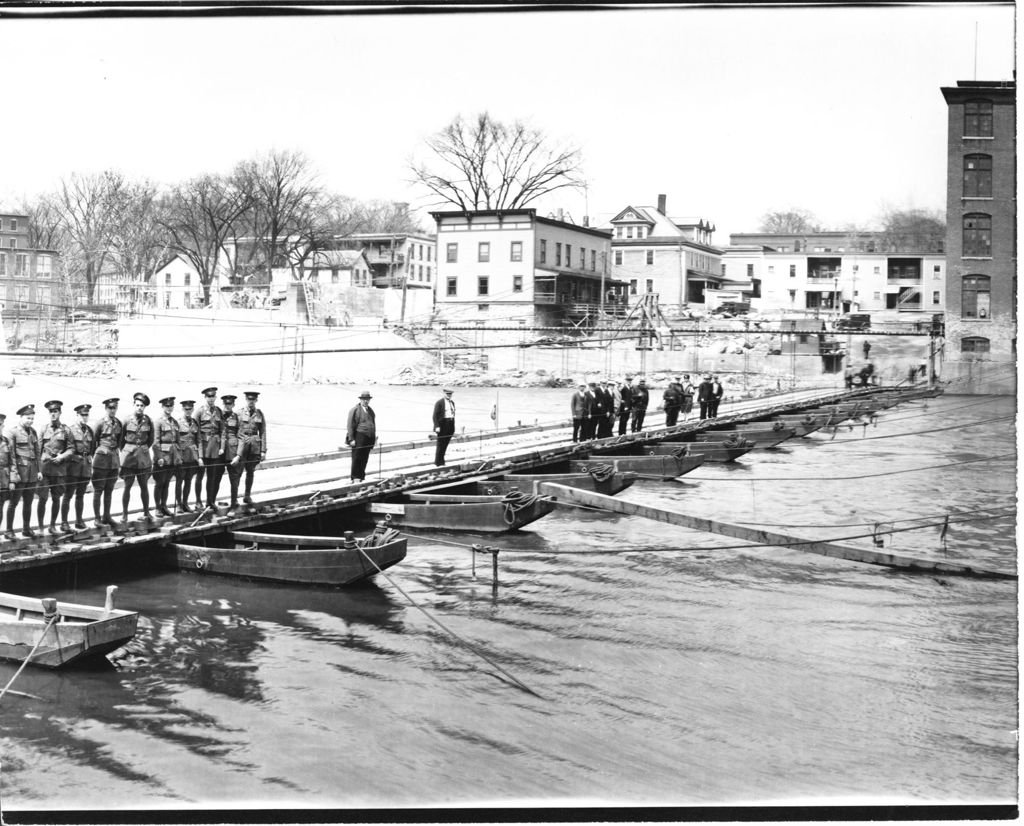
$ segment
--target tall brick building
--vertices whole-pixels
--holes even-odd
[[[52,250],[30,248],[29,216],[15,213],[0,213],[0,309],[6,318],[46,316],[63,307],[55,268],[60,254]]]
[[[958,81],[956,86],[940,88],[948,106],[946,342],[943,379],[964,381],[953,386],[967,388],[970,392],[1011,393],[1015,390],[1016,334],[1016,165],[1015,81]]]

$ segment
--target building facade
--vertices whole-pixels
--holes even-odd
[[[981,392],[1007,392],[1015,386],[1016,336],[1016,156],[1015,81],[958,81],[956,86],[940,89],[948,106],[947,168],[947,285],[946,362]],[[983,369],[987,361],[990,367],[1002,364],[1003,370]]]
[[[67,309],[66,298],[61,291],[57,268],[60,256],[56,251],[30,248],[29,216],[3,212],[0,216],[0,309],[6,317],[47,317]]]
[[[542,327],[597,318],[605,304],[626,287],[608,274],[611,232],[538,216],[535,209],[431,212],[437,224],[438,253],[435,305],[439,318],[450,321],[481,321],[499,324],[522,321]]]
[[[182,255],[177,255],[159,268],[154,275],[151,288],[155,294],[155,306],[160,309],[191,309],[205,305],[205,298],[198,272],[192,263]]]
[[[715,226],[703,218],[669,218],[666,213],[667,197],[659,194],[657,206],[629,206],[619,212],[607,225],[612,233],[612,259],[610,271],[613,278],[626,284],[627,301],[635,301],[641,293],[656,293],[663,312],[673,314],[691,305],[705,305],[706,290],[717,288],[722,284],[721,251],[711,243]]]
[[[372,286],[383,288],[433,289],[436,275],[436,236],[411,233],[357,233],[343,236],[335,236],[333,247],[340,250],[362,250],[372,273]]]

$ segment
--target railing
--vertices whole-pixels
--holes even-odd
[[[373,264],[390,263],[394,263],[399,264],[404,263],[405,257],[403,253],[397,251],[392,254],[391,250],[377,251],[368,250],[364,253],[368,261]]]

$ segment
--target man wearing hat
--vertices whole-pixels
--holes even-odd
[[[152,449],[154,490],[154,498],[157,513],[164,516],[172,516],[167,506],[171,479],[178,475],[180,461],[178,449],[179,433],[179,423],[173,416],[175,401],[173,395],[160,400],[162,414],[154,421],[154,437]]]
[[[29,538],[35,537],[35,533],[31,530],[31,505],[36,488],[42,480],[40,465],[40,448],[39,437],[33,426],[35,412],[34,405],[28,404],[16,411],[21,421],[9,431],[8,435],[14,455],[17,471],[17,479],[7,515],[7,530],[5,535],[9,540],[14,538],[13,522],[18,501],[22,503],[23,528],[22,535]]]
[[[631,432],[638,432],[642,430],[646,411],[649,404],[649,392],[646,385],[646,381],[641,378],[638,382],[637,387],[633,389],[632,404]]]
[[[713,400],[713,392],[711,379],[711,375],[705,375],[701,383],[697,389],[697,397],[700,409],[699,419],[704,420],[708,418]]]
[[[689,374],[684,374],[681,380],[683,399],[681,410],[683,421],[687,421],[692,413],[695,388],[692,382]]]
[[[40,433],[41,456],[41,469],[43,486],[40,492],[37,507],[37,519],[40,532],[44,529],[46,505],[49,498],[51,507],[49,533],[54,534],[58,533],[57,518],[60,513],[68,467],[67,463],[73,453],[73,439],[69,428],[60,421],[62,402],[58,400],[52,400],[45,403],[50,420]],[[67,522],[67,509],[63,509],[61,530],[67,532],[71,530]]]
[[[372,449],[376,442],[375,412],[369,405],[371,394],[364,390],[359,397],[359,403],[349,411],[347,425],[346,445],[350,445],[352,454],[350,476],[352,481],[363,481],[365,477],[365,469]]]
[[[589,418],[591,410],[591,399],[587,393],[587,385],[581,381],[571,399],[570,405],[573,424],[572,440],[574,443],[586,438],[586,428],[585,423]]]
[[[619,388],[619,395],[620,399],[618,413],[619,418],[618,431],[618,435],[623,435],[627,432],[632,411],[632,406],[634,390],[632,386],[632,376],[627,374],[622,384]]]
[[[709,418],[717,418],[719,405],[724,394],[724,390],[723,386],[720,382],[717,373],[712,378],[712,385],[711,390],[712,394],[711,403],[709,410]]]
[[[245,391],[246,406],[238,413],[239,425],[240,454],[245,473],[245,482],[243,503],[252,504],[251,494],[256,466],[265,459],[267,448],[266,420],[263,413],[255,406],[259,396],[259,391]]]
[[[223,459],[223,412],[216,404],[217,387],[209,387],[203,390],[204,402],[195,416],[199,426],[199,466],[196,472],[195,491],[198,511],[203,509],[203,480],[206,476],[206,505],[211,508],[215,508],[217,495],[224,470]],[[188,492],[182,491],[187,500]]]
[[[153,420],[144,411],[151,401],[146,394],[140,392],[133,395],[133,415],[124,420],[121,437],[120,476],[124,484],[122,498],[123,522],[127,523],[131,490],[133,482],[137,479],[144,512],[144,519],[150,520],[148,481],[152,471],[153,463],[150,450],[155,438],[155,430]]]
[[[3,431],[6,414],[0,413],[0,515],[2,515],[4,506],[12,499],[14,490],[18,477],[13,448],[10,441]]]
[[[452,437],[455,432],[455,407],[452,398],[453,390],[446,386],[443,390],[443,397],[436,401],[433,410],[433,425],[437,440],[435,454],[435,466],[445,466],[445,454]]]
[[[663,394],[663,404],[666,417],[665,426],[667,427],[676,425],[683,401],[683,392],[682,384],[679,378],[674,378],[669,383]]]
[[[199,423],[192,415],[195,404],[194,400],[181,400],[182,415],[178,420],[178,454],[180,462],[175,477],[175,495],[176,507],[183,512],[191,512],[188,501],[192,488],[192,481],[199,468]]]
[[[66,523],[71,501],[74,497],[76,519],[74,527],[79,530],[87,527],[84,518],[84,500],[86,491],[92,476],[92,463],[96,445],[95,435],[88,423],[88,415],[91,410],[91,404],[80,404],[74,408],[77,420],[68,426],[72,439],[72,454],[68,461],[65,492],[62,504],[62,520]]]
[[[594,439],[597,433],[598,420],[605,413],[598,392],[598,387],[596,382],[590,382],[587,387],[585,393],[589,401],[590,415],[584,421],[582,439],[587,440]]]
[[[103,401],[105,416],[94,425],[96,447],[92,461],[93,511],[96,527],[114,524],[111,515],[111,502],[113,490],[119,474],[120,464],[118,452],[121,446],[123,427],[116,415],[120,400],[114,396]]]
[[[243,468],[241,463],[239,431],[240,425],[239,415],[235,412],[234,407],[237,396],[232,394],[227,394],[220,397],[223,404],[224,446],[223,461],[229,478],[230,496],[229,513],[235,512],[238,507],[238,494],[239,484]]]

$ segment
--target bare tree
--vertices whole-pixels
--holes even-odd
[[[773,210],[765,213],[761,218],[760,231],[765,233],[784,234],[790,234],[811,233],[821,231],[822,227],[814,214],[808,210],[793,207],[783,210]]]
[[[54,196],[50,194],[44,194],[31,199],[23,198],[19,206],[20,211],[28,217],[29,241],[30,248],[62,251],[67,243],[67,236],[64,224]]]
[[[251,206],[250,194],[240,189],[233,180],[217,175],[204,175],[175,186],[169,196],[166,211],[157,222],[167,234],[168,249],[183,256],[195,267],[203,289],[205,302],[209,305],[211,288],[218,271],[218,265],[227,240],[232,237],[234,227]]]
[[[405,203],[379,200],[374,200],[360,204],[360,218],[361,228],[353,231],[388,233],[420,233],[424,231],[409,210],[409,205]]]
[[[168,236],[160,221],[162,211],[166,206],[159,198],[157,185],[149,181],[127,182],[116,192],[110,207],[110,258],[121,276],[132,281],[148,280],[166,257],[169,241]]]
[[[945,216],[942,211],[913,208],[901,210],[886,206],[879,217],[882,228],[880,242],[883,252],[901,252],[940,253],[944,252],[946,228]]]
[[[469,122],[458,115],[441,131],[425,141],[431,156],[429,162],[409,162],[414,181],[424,186],[437,197],[439,204],[451,204],[462,210],[523,208],[539,198],[563,188],[577,189],[583,186],[580,149],[574,146],[559,146],[538,130],[530,128],[519,121],[507,124],[493,119],[486,111]]]

